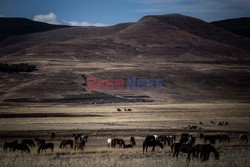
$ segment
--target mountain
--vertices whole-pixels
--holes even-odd
[[[246,18],[239,18],[223,20],[213,22],[209,23],[217,27],[221,28],[238,35],[245,37],[250,38],[250,18],[248,17],[244,17]]]
[[[10,18],[0,17],[0,41],[1,41],[11,36],[14,36],[27,34],[31,33],[42,32],[56,29],[68,27],[69,26],[57,25],[53,25],[40,22],[34,21],[28,19],[22,18]]]
[[[198,19],[178,14],[156,15],[146,16],[133,23],[124,23],[107,27],[70,27],[10,37],[0,42],[0,61],[6,63],[27,63],[36,65],[38,70],[28,74],[24,73],[16,74],[2,73],[0,83],[0,99],[4,103],[36,103],[40,102],[71,103],[105,103],[155,101],[168,103],[175,102],[202,102],[235,101],[248,101],[250,93],[250,77],[249,73],[250,55],[250,40],[222,29]],[[160,90],[151,89],[143,90],[129,90],[125,89],[119,90],[86,90],[86,77],[93,77],[106,79],[111,78],[123,78],[132,77],[154,79],[160,78],[164,80],[164,87]]]

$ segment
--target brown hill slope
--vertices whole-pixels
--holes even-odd
[[[2,99],[5,102],[58,102],[103,103],[129,101],[133,95],[132,101],[141,101],[140,97],[148,97],[152,100],[167,102],[184,102],[234,100],[245,101],[249,100],[250,90],[249,91],[250,77],[249,72],[250,40],[238,36],[197,19],[181,15],[147,16],[135,23],[129,23],[106,27],[74,27],[11,37],[0,43],[0,60],[8,63],[28,62],[36,65],[39,70],[30,74],[2,74],[0,83]],[[164,86],[163,90],[85,90],[82,75],[93,76],[104,79],[132,77],[145,78],[164,78]]]

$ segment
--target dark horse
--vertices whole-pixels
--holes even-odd
[[[9,149],[10,153],[13,147],[15,143],[16,144],[19,142],[16,140],[12,142],[5,142],[4,144],[3,151],[7,151],[8,147]]]
[[[130,137],[130,144],[133,146],[137,145],[136,144],[135,138],[134,137]]]
[[[80,140],[82,141],[77,140],[76,142],[75,140],[75,145],[74,149],[76,150],[81,149],[82,151],[85,147],[85,140]]]
[[[243,134],[240,134],[239,138],[240,142],[244,143],[243,142],[245,139],[246,143],[248,143],[248,139],[247,135]]]
[[[178,161],[178,156],[180,152],[185,153],[187,153],[188,154],[187,161],[189,160],[189,162],[191,158],[190,156],[192,153],[194,158],[195,154],[195,150],[194,147],[190,144],[176,143],[175,142],[172,146],[173,150],[174,154],[173,152],[173,157],[177,156],[176,157]]]
[[[165,144],[164,145],[165,147],[167,142],[169,147],[170,146],[170,142],[169,138],[165,135],[161,135],[156,139],[159,141]]]
[[[122,139],[118,139],[114,138],[116,139],[112,139],[111,143],[111,147],[114,148],[117,146],[115,145],[119,145],[119,148],[124,148],[125,144],[124,140]]]
[[[70,148],[73,149],[73,140],[63,140],[60,145],[61,150],[62,148],[66,148],[67,145],[70,145]]]
[[[88,140],[88,136],[83,134],[72,134],[72,135],[75,139],[75,141],[79,140],[82,141],[80,140],[85,140],[86,144]]]
[[[23,139],[21,143],[24,144],[26,144],[30,146],[30,147],[34,147],[35,145],[34,141],[31,139]]]
[[[21,144],[16,143],[12,146],[14,147],[12,149],[14,153],[16,149],[17,150],[21,150],[21,153],[25,152],[30,153],[30,151],[29,147],[25,144]]]
[[[152,150],[152,152],[155,152],[155,147],[158,146],[160,146],[163,150],[164,147],[162,143],[160,141],[156,140],[154,136],[150,135],[148,135],[145,139],[143,143],[143,154],[146,147],[146,153],[148,148],[149,147],[153,147]]]
[[[35,143],[36,141],[38,145],[45,144],[45,140],[43,139],[41,139],[37,137],[35,137]]]
[[[197,159],[200,153],[200,159],[204,160],[202,161],[209,160],[209,156],[211,152],[213,152],[215,156],[215,159],[218,160],[219,160],[219,154],[217,150],[210,144],[197,144],[195,147],[196,155]]]
[[[39,153],[43,151],[47,152],[46,151],[46,149],[51,149],[51,152],[55,151],[54,150],[54,144],[52,143],[45,143],[47,144],[43,143],[39,146],[37,153],[38,152]]]

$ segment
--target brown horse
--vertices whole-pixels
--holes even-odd
[[[130,137],[130,143],[132,146],[132,147],[136,145],[136,142],[134,137],[132,137],[134,136]]]
[[[85,140],[77,141],[79,140],[75,141],[75,145],[74,149],[76,150],[81,149],[82,151],[85,147]]]
[[[37,137],[35,137],[35,142],[39,145],[45,144],[45,140],[43,139],[41,139]]]
[[[173,149],[173,153],[174,151],[173,156],[173,157],[177,156],[176,157],[178,161],[178,156],[180,152],[185,153],[187,153],[188,154],[187,161],[190,161],[191,159],[191,155],[192,153],[194,158],[195,154],[195,150],[194,147],[190,144],[176,143],[175,143],[172,145]]]
[[[63,140],[60,145],[61,150],[63,148],[68,148],[65,146],[70,145],[70,148],[73,149],[73,140]]]
[[[8,147],[9,149],[10,153],[14,145],[18,143],[18,141],[16,140],[12,142],[5,142],[4,144],[3,151],[6,151],[7,152]]]
[[[47,144],[43,143],[39,146],[37,153],[38,151],[38,154],[43,151],[46,152],[46,149],[51,149],[51,152],[55,151],[54,150],[54,144],[52,143],[45,143]]]
[[[165,135],[159,135],[161,136],[157,137],[157,140],[163,143],[164,145],[165,147],[167,142],[169,147],[170,146],[170,142],[169,138]]]
[[[146,153],[148,148],[149,147],[153,147],[152,150],[152,152],[155,152],[155,147],[158,146],[160,146],[163,150],[164,147],[162,143],[160,141],[156,140],[154,136],[150,135],[148,135],[145,139],[143,143],[143,154],[146,147]]]
[[[200,153],[200,159],[204,160],[202,161],[209,160],[209,156],[211,152],[213,152],[215,156],[215,159],[218,160],[219,160],[219,154],[217,150],[210,144],[197,144],[195,147],[196,155],[197,159]]]
[[[12,148],[13,152],[15,152],[15,150],[21,150],[21,153],[25,152],[30,153],[30,151],[29,147],[25,144],[21,144],[15,143]]]
[[[31,146],[29,147],[34,147],[35,145],[34,141],[31,139],[23,139],[21,143],[24,144]]]
[[[240,134],[239,137],[239,141],[243,143],[245,139],[246,143],[248,143],[248,139],[247,135],[243,134]]]
[[[51,140],[54,139],[55,139],[56,135],[53,131],[51,134]]]
[[[124,140],[122,139],[118,139],[114,138],[116,139],[112,139],[111,143],[111,147],[114,148],[117,146],[115,145],[119,145],[119,148],[124,148],[125,144]]]

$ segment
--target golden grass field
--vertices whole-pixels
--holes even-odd
[[[239,133],[246,133],[249,137],[250,125],[250,104],[244,103],[204,103],[182,104],[160,104],[155,103],[98,105],[87,105],[83,106],[79,105],[33,105],[22,107],[1,107],[0,130],[1,138],[0,143],[1,149],[5,141],[12,141],[16,139],[30,138],[37,136],[55,144],[55,149],[52,154],[49,150],[45,153],[37,154],[37,146],[31,149],[31,153],[29,154],[18,152],[12,153],[0,151],[0,166],[104,166],[206,166],[249,166],[249,162],[248,158],[250,154],[249,148],[249,144],[243,144],[239,142]],[[163,150],[156,146],[156,153],[151,153],[150,147],[148,153],[143,154],[142,149],[142,143],[145,137],[153,134],[162,135],[173,134],[177,135],[177,141],[183,132],[187,132],[198,138],[196,143],[202,143],[198,136],[202,132],[206,134],[228,134],[231,140],[231,143],[219,143],[215,145],[220,154],[220,160],[215,160],[212,154],[210,160],[205,162],[195,159],[190,162],[186,162],[187,155],[181,153],[178,161],[173,157],[169,146],[166,146]],[[89,135],[89,140],[84,151],[62,150],[58,146],[63,139],[73,139],[70,135],[74,133],[83,133]],[[112,149],[108,148],[106,142],[108,137],[119,138],[123,138],[128,144],[130,136],[134,136],[137,143],[136,147],[127,149],[119,148]],[[182,128],[188,125],[196,125],[202,127],[202,130],[186,130]],[[215,122],[224,121],[229,122],[229,125],[221,126],[210,124],[211,119]],[[56,139],[50,140],[50,132],[56,132]],[[123,111],[124,108],[131,108],[133,111]],[[123,110],[117,112],[117,107]],[[198,125],[199,120],[204,124]]]

